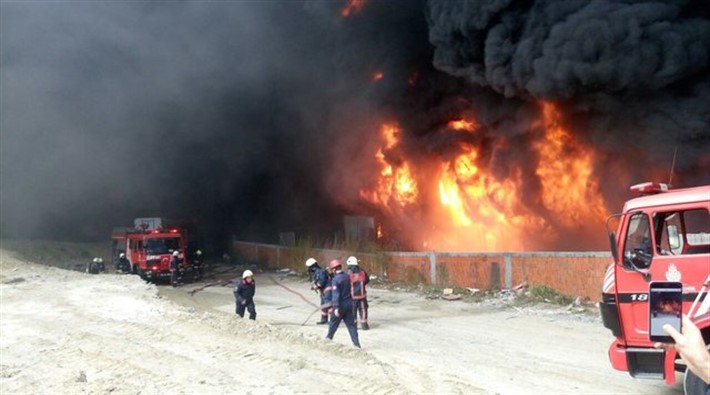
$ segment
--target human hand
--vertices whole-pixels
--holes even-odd
[[[704,342],[701,332],[693,322],[686,315],[682,315],[682,333],[678,331],[669,324],[663,326],[664,331],[675,340],[675,344],[669,343],[658,343],[654,344],[655,348],[669,349],[674,348],[685,362],[690,370],[705,382],[710,384],[710,354]]]
[[[245,300],[241,302],[242,305],[246,305],[247,303]]]
[[[340,317],[340,312],[338,308],[335,308],[333,312],[336,317]]]

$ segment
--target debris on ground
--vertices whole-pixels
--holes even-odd
[[[460,300],[462,296],[458,294],[454,294],[454,292],[452,288],[445,288],[443,291],[442,295],[442,299],[450,301],[455,300]]]
[[[527,282],[523,282],[512,288],[512,290],[519,294],[523,293],[526,290],[527,286]]]

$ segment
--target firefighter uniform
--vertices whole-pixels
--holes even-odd
[[[201,250],[198,249],[195,254],[192,261],[193,271],[194,271],[193,276],[198,280],[202,278],[203,274],[203,263],[202,254]]]
[[[243,279],[237,283],[233,292],[236,304],[236,314],[243,318],[246,309],[249,313],[249,319],[255,320],[256,316],[255,304],[253,300],[255,293],[255,283],[253,277],[253,273],[249,270],[245,270],[243,274]]]
[[[308,268],[313,289],[320,295],[321,317],[318,324],[328,324],[328,315],[331,309],[332,303],[332,299],[331,276],[326,270],[320,267],[314,258],[310,258],[305,262]]]
[[[171,283],[173,287],[177,287],[179,278],[180,270],[180,263],[179,256],[177,251],[176,250],[173,254],[170,264],[171,279]]]
[[[360,348],[357,326],[355,322],[355,310],[351,292],[349,276],[342,271],[342,263],[338,260],[333,260],[330,264],[331,269],[335,270],[336,274],[332,281],[332,300],[333,310],[326,337],[331,340],[336,332],[341,321],[344,321],[349,333],[352,342],[354,346]]]
[[[369,278],[368,273],[359,267],[355,260],[355,264],[352,264],[349,257],[348,262],[349,269],[348,274],[350,280],[352,296],[355,305],[356,319],[357,322],[357,315],[359,314],[362,330],[369,330],[368,317],[368,313],[369,305],[367,299],[366,285],[369,283]]]
[[[86,272],[92,274],[99,274],[99,273],[104,271],[105,267],[101,258],[93,258],[92,262],[90,262],[87,266]]]
[[[121,253],[117,261],[116,262],[116,270],[120,272],[126,272],[130,270],[130,263],[126,257],[124,253]]]

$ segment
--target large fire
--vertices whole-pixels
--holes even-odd
[[[495,177],[486,167],[480,147],[470,138],[457,140],[457,154],[447,156],[439,155],[406,157],[400,148],[402,132],[396,124],[390,123],[383,125],[380,131],[381,145],[374,157],[380,170],[375,183],[360,190],[360,197],[379,209],[390,227],[399,227],[418,249],[498,251],[522,251],[554,244],[566,229],[574,230],[602,222],[607,211],[599,190],[599,184],[592,170],[595,159],[594,151],[576,141],[571,134],[560,125],[560,116],[553,104],[541,103],[541,120],[530,128],[542,131],[530,148],[537,158],[533,174],[538,178],[539,190],[534,193],[524,187],[523,170],[519,164],[511,163],[507,175]],[[474,138],[480,127],[475,119],[452,119],[447,126],[449,132],[471,134]],[[504,148],[507,142],[501,139],[489,149]],[[387,235],[387,226],[378,230],[378,235]]]

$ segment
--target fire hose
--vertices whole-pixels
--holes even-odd
[[[322,310],[331,308],[332,306],[332,302],[328,302],[324,304],[319,306],[317,309],[311,312],[301,325],[302,326],[304,326],[316,312],[322,311]]]
[[[328,302],[322,305],[317,305],[309,300],[305,298],[303,294],[284,285],[279,282],[271,275],[268,275],[269,279],[275,284],[280,286],[290,292],[298,296],[305,302],[317,308],[311,312],[301,325],[304,326],[311,318],[315,313],[328,308],[332,307],[332,303]]]

